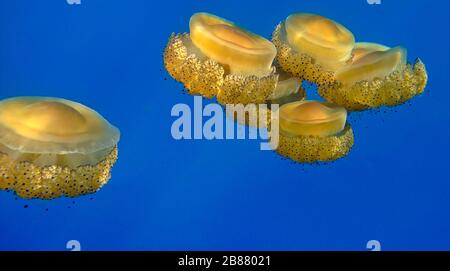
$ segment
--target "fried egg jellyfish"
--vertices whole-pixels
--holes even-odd
[[[85,106],[65,99],[41,97],[18,97],[0,101],[0,189],[15,191],[19,197],[26,198],[51,199],[63,196],[74,197],[95,192],[110,180],[110,172],[117,159],[118,152],[117,146],[120,136],[119,130],[110,124],[96,112]]]
[[[339,68],[351,60],[355,39],[352,33],[342,25],[332,20],[319,15],[304,13],[297,13],[288,16],[286,20],[278,25],[272,35],[272,40],[277,49],[277,60],[283,69],[295,76],[320,85],[334,83],[334,72]]]
[[[178,34],[172,34],[164,52],[164,60],[165,68],[173,78],[183,83],[190,94],[198,94],[208,98],[216,96],[220,104],[234,104],[263,103],[267,101],[277,86],[278,75],[272,64],[276,55],[276,48],[269,40],[243,29],[231,22],[208,13],[195,13],[190,20],[190,33]]]
[[[311,163],[323,161],[334,161],[347,155],[354,144],[354,139],[353,132],[349,124],[346,123],[347,115],[345,108],[327,102],[309,101],[298,101],[285,104],[279,108],[279,132],[280,130],[279,143],[276,152],[285,157],[301,163]]]
[[[318,93],[328,101],[342,106],[352,111],[361,110],[383,106],[392,106],[401,104],[420,94],[424,91],[427,81],[427,74],[424,63],[418,58],[413,66],[407,63],[407,53],[405,49],[401,47],[390,48],[383,45],[372,43],[357,43],[353,52],[354,57],[351,62],[337,70],[336,75],[336,82],[332,84],[319,86]]]

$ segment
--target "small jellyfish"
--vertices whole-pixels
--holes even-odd
[[[417,59],[414,65],[407,63],[407,53],[405,49],[401,47],[390,48],[383,45],[372,43],[357,43],[354,48],[352,61],[336,71],[336,82],[327,86],[323,85],[318,88],[319,94],[328,101],[345,107],[348,110],[361,110],[383,106],[393,106],[403,103],[417,95],[423,93],[427,82],[427,75],[425,67],[421,60]]]
[[[273,33],[272,40],[277,48],[277,58],[282,68],[293,75],[320,85],[334,82],[334,72],[339,68],[351,60],[355,39],[352,33],[342,25],[330,19],[314,14],[298,13],[289,16],[286,20],[278,25]]]
[[[110,124],[96,112],[85,106],[65,99],[41,97],[18,97],[0,101],[0,189],[13,190],[22,198],[52,199],[62,196],[74,197],[95,192],[103,186],[110,178],[110,172],[117,159],[117,145],[120,135],[119,130]]]
[[[349,124],[346,123],[347,116],[347,112],[345,108],[327,102],[309,101],[299,101],[285,104],[279,108],[279,126],[280,134],[278,147],[276,151],[283,156],[287,157],[295,161],[303,163],[312,163],[322,161],[331,161],[336,160],[348,154],[354,142],[353,132]]]
[[[243,29],[231,22],[213,15],[205,13],[195,13],[190,20],[190,33],[178,34],[172,34],[164,52],[164,61],[166,69],[172,77],[181,82],[191,94],[197,94],[210,98],[217,96],[218,101],[222,104],[233,104],[264,103],[273,93],[278,83],[278,75],[273,65],[276,54],[276,49],[273,43],[262,37]]]

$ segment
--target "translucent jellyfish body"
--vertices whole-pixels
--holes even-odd
[[[269,97],[267,102],[270,104],[284,104],[293,101],[298,101],[306,99],[306,92],[302,85],[302,81],[299,77],[294,77],[290,74],[286,72],[277,64],[276,68],[278,76],[278,81],[277,85],[275,89]]]
[[[62,196],[72,197],[95,192],[109,180],[111,168],[117,159],[117,145],[120,135],[119,131],[96,112],[78,103],[56,98],[32,97],[19,97],[0,101],[0,189],[15,190],[18,196],[25,198],[31,198],[50,199]]]
[[[293,77],[289,74],[283,71],[281,68],[277,67],[277,72],[279,76],[277,85],[274,91],[268,98],[266,104],[262,105],[249,104],[244,107],[236,107],[237,110],[230,111],[226,111],[228,117],[240,124],[252,127],[267,128],[271,118],[273,104],[277,104],[279,106],[290,102],[306,100],[306,91],[302,86],[302,82],[299,78]]]
[[[278,25],[273,33],[272,40],[277,48],[277,59],[282,68],[286,71],[298,77],[320,85],[334,82],[334,72],[340,67],[344,65],[351,60],[355,39],[352,33],[342,25],[330,19],[318,15],[303,13],[298,13],[289,16],[286,20]]]
[[[278,77],[272,64],[276,54],[276,49],[273,43],[262,37],[247,31],[226,20],[207,13],[197,13],[190,18],[190,34],[172,34],[165,49],[164,56],[165,67],[171,76],[182,83],[191,94],[199,94],[209,98],[216,96],[220,104],[255,103],[264,103],[271,96],[278,83]]]
[[[309,101],[299,101],[286,104],[280,107],[279,112],[279,126],[280,134],[278,147],[276,151],[283,156],[302,163],[311,163],[321,161],[332,161],[347,155],[353,145],[354,141],[353,133],[351,127],[346,123],[347,111],[342,107],[327,102]]]
[[[418,59],[414,65],[408,64],[406,60],[407,54],[405,49],[401,47],[390,48],[379,44],[369,43],[357,43],[354,50],[354,56],[352,62],[340,68],[336,72],[336,82],[332,84],[319,86],[318,93],[328,101],[343,106],[349,110],[361,110],[383,106],[391,106],[403,103],[406,101],[423,92],[427,82],[427,74],[424,64]]]

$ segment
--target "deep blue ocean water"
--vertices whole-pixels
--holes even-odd
[[[383,250],[450,250],[450,244],[450,98],[448,66],[450,62],[448,27],[450,23],[449,1],[398,1],[382,0],[382,5],[368,5],[366,0],[336,1],[327,0],[293,1],[284,0],[268,1],[217,0],[213,1],[82,0],[81,5],[68,5],[65,0],[50,1],[2,0],[0,4],[0,99],[15,96],[56,96],[77,101],[95,109],[122,131],[119,160],[113,170],[111,181],[98,193],[79,198],[48,201],[16,199],[12,192],[0,191],[0,250],[65,250],[67,241],[78,240],[84,250],[366,250],[367,240],[379,240]],[[294,12],[311,12],[331,17],[351,29],[359,41],[379,42],[391,46],[401,45],[407,48],[410,62],[419,56],[427,66],[430,79],[425,94],[402,106],[353,114],[349,117],[357,141],[349,156],[334,163],[323,165],[299,165],[283,159],[274,153],[259,151],[259,141],[251,140],[214,141],[200,140],[175,141],[169,132],[174,119],[169,113],[175,103],[193,104],[193,97],[182,93],[182,85],[170,78],[163,68],[162,53],[170,33],[188,31],[189,16],[198,11],[211,12],[269,38],[275,25]],[[308,96],[316,97],[311,87]]]

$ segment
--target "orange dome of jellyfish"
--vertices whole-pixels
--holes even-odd
[[[165,49],[164,56],[165,67],[171,76],[182,83],[191,94],[199,94],[209,98],[216,96],[220,104],[234,104],[265,103],[273,93],[278,83],[278,75],[273,65],[276,54],[276,49],[273,43],[258,35],[243,29],[231,22],[208,13],[195,13],[190,20],[190,34],[172,34]]]
[[[317,84],[328,84],[334,81],[334,71],[351,60],[355,39],[352,33],[342,25],[332,20],[318,15],[305,13],[297,13],[291,15],[283,22],[278,25],[273,33],[272,40],[278,50],[277,59],[283,69],[293,75]]]
[[[117,159],[117,145],[120,135],[119,130],[110,124],[101,116],[91,109],[78,103],[58,98],[32,97],[18,97],[0,101],[0,189],[14,190],[21,198],[53,199],[62,196],[74,197],[95,192],[103,186],[110,178],[110,171]]]
[[[319,86],[318,93],[328,101],[343,106],[349,110],[361,110],[383,106],[391,106],[400,104],[423,92],[427,82],[427,74],[424,64],[418,59],[414,65],[406,63],[407,53],[405,49],[401,47],[390,48],[383,45],[372,43],[357,43],[353,52],[353,61],[340,68],[336,72],[336,82],[330,85]]]
[[[353,132],[350,126],[346,123],[347,113],[345,108],[327,102],[309,101],[299,101],[285,104],[279,108],[279,121],[280,135],[278,147],[276,150],[281,155],[301,163],[312,163],[320,161],[331,161],[336,160],[348,154],[354,142]]]

